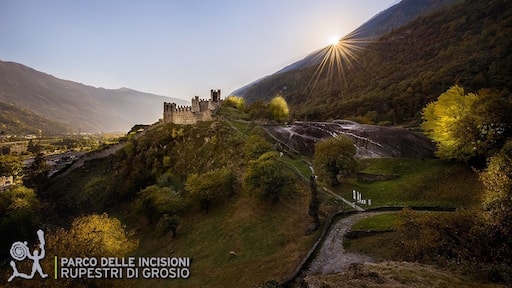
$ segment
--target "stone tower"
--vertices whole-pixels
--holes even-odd
[[[212,121],[214,113],[221,105],[223,101],[221,99],[221,93],[220,89],[212,89],[211,92],[210,99],[200,99],[199,96],[194,96],[191,100],[191,106],[177,106],[176,103],[164,103],[164,113],[163,122],[165,123],[186,124],[194,124],[200,121]]]

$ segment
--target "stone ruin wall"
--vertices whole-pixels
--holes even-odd
[[[222,102],[220,98],[220,90],[215,90],[211,89],[211,97],[209,100],[201,99],[197,96],[194,97],[191,102],[192,106],[178,106],[174,103],[164,103],[164,114],[163,120],[164,124],[167,123],[171,123],[188,125],[195,124],[199,121],[213,121],[213,111],[219,107]]]

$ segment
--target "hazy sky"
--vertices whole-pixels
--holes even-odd
[[[221,88],[223,97],[234,90],[252,81],[276,71],[327,45],[330,38],[347,34],[376,14],[394,4],[396,0],[227,0],[218,1],[210,0],[146,0],[129,1],[91,0],[82,1],[64,0],[0,0],[0,60],[17,62],[63,79],[79,82],[97,87],[112,88],[128,87],[136,90],[189,100],[195,95],[208,98],[210,89]]]

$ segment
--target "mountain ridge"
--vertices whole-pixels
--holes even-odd
[[[510,72],[512,60],[510,36],[512,32],[512,3],[502,0],[478,1],[461,2],[416,19],[405,25],[383,36],[366,47],[352,67],[343,75],[343,79],[329,78],[326,71],[320,74],[314,88],[308,85],[316,71],[314,66],[285,72],[267,78],[248,89],[244,97],[248,103],[260,100],[265,101],[279,94],[288,101],[293,119],[311,120],[348,119],[369,123],[417,125],[421,120],[421,111],[426,104],[434,100],[451,86],[459,84],[469,92],[476,92],[480,89],[493,89],[505,97],[510,94],[512,81]]]
[[[388,8],[376,14],[353,31],[342,38],[349,39],[357,37],[357,39],[364,39],[358,45],[365,45],[371,41],[375,40],[387,33],[404,25],[420,16],[428,14],[438,10],[442,8],[463,1],[461,0],[402,0],[392,5]],[[329,46],[315,50],[300,60],[290,64],[272,74],[261,77],[233,91],[231,94],[238,96],[245,96],[246,92],[262,81],[285,72],[306,68],[314,65],[318,65],[321,60],[320,56]],[[251,103],[254,99],[245,99]]]
[[[184,100],[137,91],[126,87],[115,89],[98,88],[85,84],[59,78],[16,62],[0,61],[0,102],[13,105],[25,110],[31,111],[38,115],[51,121],[60,123],[64,126],[89,132],[126,131],[135,124],[147,124],[156,122],[161,116],[163,102],[174,102],[186,104]]]

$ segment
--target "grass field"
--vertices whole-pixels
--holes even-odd
[[[318,234],[304,235],[310,221],[307,211],[307,194],[302,192],[270,207],[245,196],[238,196],[222,206],[217,207],[207,214],[193,213],[183,219],[178,231],[178,235],[174,240],[168,237],[158,238],[151,233],[151,227],[145,227],[141,222],[139,227],[144,227],[137,234],[142,236],[137,254],[141,256],[151,255],[192,257],[191,278],[184,280],[161,280],[139,281],[138,286],[147,287],[249,287],[271,280],[282,281],[289,276],[300,262],[318,236]],[[236,256],[230,254],[230,251],[236,252]]]
[[[375,174],[394,175],[399,176],[394,179],[369,183],[360,182],[354,179],[347,181],[332,189],[347,199],[352,199],[352,189],[361,192],[364,199],[372,199],[372,207],[389,206],[423,206],[446,207],[468,207],[479,203],[479,196],[483,188],[476,173],[470,168],[462,164],[436,159],[416,159],[379,158],[375,159],[361,159],[362,172]]]
[[[398,218],[398,214],[394,212],[390,213],[382,214],[362,219],[354,224],[351,229],[353,231],[384,231],[391,230],[395,229],[395,225]]]

